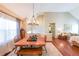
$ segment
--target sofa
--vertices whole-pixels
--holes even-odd
[[[73,46],[74,45],[79,47],[79,36],[71,36],[69,41],[71,46]]]

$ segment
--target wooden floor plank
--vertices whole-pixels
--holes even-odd
[[[64,56],[79,56],[79,47],[75,46],[71,46],[69,42],[67,40],[55,39],[54,38],[53,43],[56,47],[63,55]]]

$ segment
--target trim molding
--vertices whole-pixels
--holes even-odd
[[[1,12],[10,16],[17,19],[22,21],[24,18],[20,16],[17,15],[8,8],[5,6],[1,4],[0,5],[0,12]]]

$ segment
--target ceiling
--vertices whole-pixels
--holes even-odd
[[[36,3],[38,4],[34,4],[35,8],[34,6],[35,12],[37,14],[41,14],[43,12],[68,12],[78,7],[79,7],[79,4],[75,3]],[[27,17],[28,18],[32,16],[33,11],[33,4],[31,3],[3,3],[3,5],[4,5],[9,9],[14,12],[18,15],[23,17]]]

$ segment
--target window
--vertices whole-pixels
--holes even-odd
[[[77,33],[78,35],[78,24],[76,22],[74,25],[73,23],[72,29],[72,33]]]
[[[71,24],[64,24],[64,30],[65,32],[69,32],[78,34],[78,23],[73,23]]]
[[[18,22],[13,20],[1,17],[0,18],[0,45],[8,42],[14,38],[17,34],[17,30],[19,27],[18,26]]]

